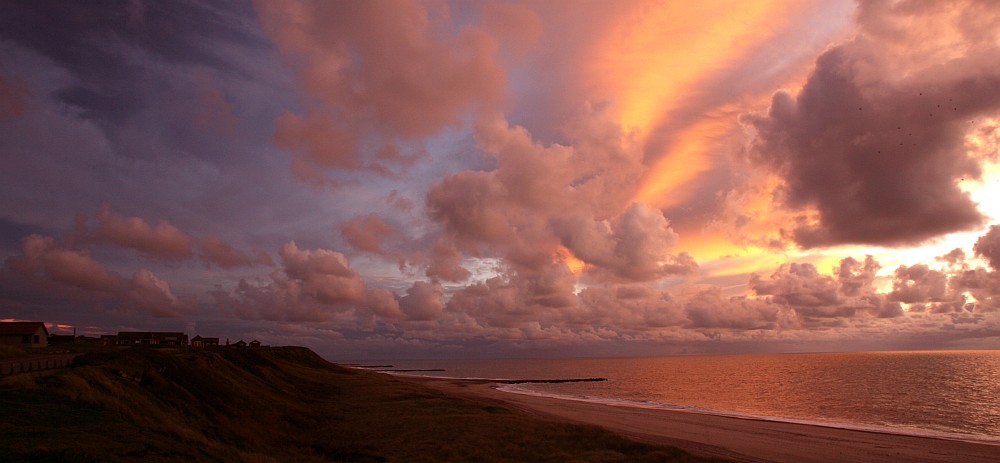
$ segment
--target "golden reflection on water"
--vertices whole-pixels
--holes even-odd
[[[1000,440],[1000,351],[935,351],[931,352],[891,352],[658,357],[642,358],[457,361],[430,361],[424,364],[449,369],[448,376],[522,378],[608,377],[610,381],[597,383],[535,384],[523,386],[535,392],[610,402],[627,402],[633,405],[662,406],[757,416],[910,430],[965,434]]]

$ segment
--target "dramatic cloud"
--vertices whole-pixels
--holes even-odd
[[[795,96],[783,91],[774,94],[768,113],[744,116],[744,121],[757,132],[750,158],[780,175],[784,181],[780,200],[788,207],[807,212],[801,222],[791,227],[792,237],[803,248],[853,243],[899,246],[919,242],[950,232],[981,226],[984,218],[968,195],[956,183],[965,178],[979,179],[981,171],[977,158],[984,153],[969,152],[963,136],[983,118],[1000,110],[1000,47],[996,39],[997,15],[987,2],[966,2],[962,5],[927,2],[863,2],[859,12],[860,34],[850,41],[832,48],[819,57],[807,82]]]
[[[1000,232],[995,198],[1000,194],[1000,16],[990,1],[781,1],[747,4],[625,1],[592,3],[388,0],[352,2],[310,0],[165,4],[139,1],[68,4],[14,0],[0,6],[0,318],[33,319],[105,333],[121,329],[195,330],[204,335],[309,345],[332,357],[599,355],[796,350],[986,347],[1000,337]]]
[[[535,271],[548,265],[561,248],[568,249],[574,257],[592,266],[591,273],[598,278],[612,277],[633,280],[649,280],[669,275],[692,273],[697,267],[690,255],[671,253],[677,238],[663,214],[641,203],[628,203],[634,187],[620,180],[623,171],[641,172],[641,152],[622,150],[623,134],[598,111],[590,114],[572,129],[578,138],[572,146],[556,145],[544,146],[532,140],[525,128],[507,126],[502,120],[480,125],[477,133],[482,147],[497,158],[497,169],[489,172],[467,171],[448,176],[427,193],[427,202],[432,218],[444,225],[461,249],[498,253],[522,271]]]

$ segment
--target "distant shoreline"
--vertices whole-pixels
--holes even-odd
[[[751,462],[809,462],[848,461],[864,463],[910,461],[979,463],[996,462],[1000,452],[1000,443],[945,437],[893,433],[889,431],[852,429],[824,425],[820,423],[802,423],[748,416],[732,416],[687,410],[636,407],[513,392],[499,390],[496,383],[483,379],[460,379],[411,375],[394,375],[453,394],[498,400],[535,415],[562,421],[597,425],[631,438],[646,442],[675,446],[697,455]]]

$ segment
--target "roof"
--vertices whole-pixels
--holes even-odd
[[[178,338],[186,335],[181,332],[119,332],[118,337],[122,339],[153,339]]]
[[[40,327],[47,336],[48,332],[43,322],[0,322],[0,335],[34,335]]]

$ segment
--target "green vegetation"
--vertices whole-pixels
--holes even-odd
[[[542,421],[493,401],[452,396],[410,381],[331,365],[307,349],[290,347],[266,349],[94,349],[80,356],[73,367],[39,375],[14,375],[0,380],[0,461],[231,461],[248,462],[323,461],[379,462],[386,461],[554,461],[663,461],[706,462],[675,449],[638,443],[595,427]]]

